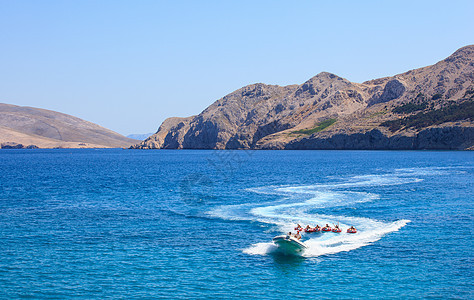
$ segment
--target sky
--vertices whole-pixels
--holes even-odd
[[[167,117],[185,117],[198,114],[213,102],[246,85],[260,82],[280,85],[301,84],[322,71],[330,72],[354,82],[359,82],[397,74],[413,69],[433,64],[445,58],[461,47],[474,43],[474,1],[315,1],[256,1],[217,1],[99,0],[23,1],[0,0],[0,102],[49,109],[76,116],[124,134],[155,132]]]

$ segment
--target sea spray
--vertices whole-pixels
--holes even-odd
[[[407,224],[410,220],[401,220],[393,222],[386,222],[360,217],[324,214],[324,209],[347,206],[356,206],[360,203],[375,201],[381,198],[379,194],[349,190],[353,188],[375,187],[391,185],[401,185],[423,181],[421,179],[413,176],[419,175],[434,174],[438,175],[440,171],[418,170],[399,169],[392,173],[384,174],[371,174],[348,177],[333,183],[295,186],[271,186],[249,189],[248,190],[256,193],[281,196],[277,200],[265,203],[252,203],[220,206],[208,212],[208,216],[230,220],[243,220],[254,221],[276,226],[275,232],[285,233],[294,230],[297,223],[314,225],[337,224],[343,229],[343,233],[314,233],[304,234],[305,244],[309,247],[302,256],[313,257],[349,251],[368,245],[379,240],[385,235],[398,230]],[[278,250],[275,244],[262,242],[252,245],[242,251],[247,254],[258,255],[270,254]],[[359,230],[355,235],[344,232],[350,226],[354,226]]]

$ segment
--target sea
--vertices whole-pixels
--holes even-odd
[[[384,299],[474,299],[473,275],[474,245],[473,239],[474,153],[449,151],[276,151],[59,149],[0,150],[0,299],[70,299]],[[302,234],[308,249],[300,255],[281,254],[271,238],[293,230],[297,223],[304,225],[339,224],[344,232]],[[349,234],[344,231],[354,225],[359,233]]]

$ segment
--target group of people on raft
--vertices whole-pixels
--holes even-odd
[[[333,228],[327,224],[323,227],[321,227],[318,225],[314,226],[316,227],[310,227],[312,226],[308,225],[304,228],[299,224],[294,228],[297,232],[296,234],[292,235],[290,231],[289,236],[294,236],[295,238],[300,239],[301,237],[300,232],[303,231],[307,233],[318,232],[331,232],[339,233],[342,231],[339,227],[338,225],[334,225],[334,228]],[[353,226],[351,226],[351,227],[347,229],[347,233],[357,233],[357,229]]]

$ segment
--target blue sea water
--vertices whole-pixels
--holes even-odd
[[[473,152],[395,151],[137,151],[115,150],[0,150],[0,297],[5,299],[18,298],[194,298],[256,298],[260,299],[319,298],[454,298],[473,299],[473,191],[474,156]],[[354,224],[359,230],[358,234],[336,233],[305,235],[304,239],[309,248],[302,256],[281,255],[270,241],[273,237],[293,229],[296,223],[313,225],[338,222],[344,228]]]

